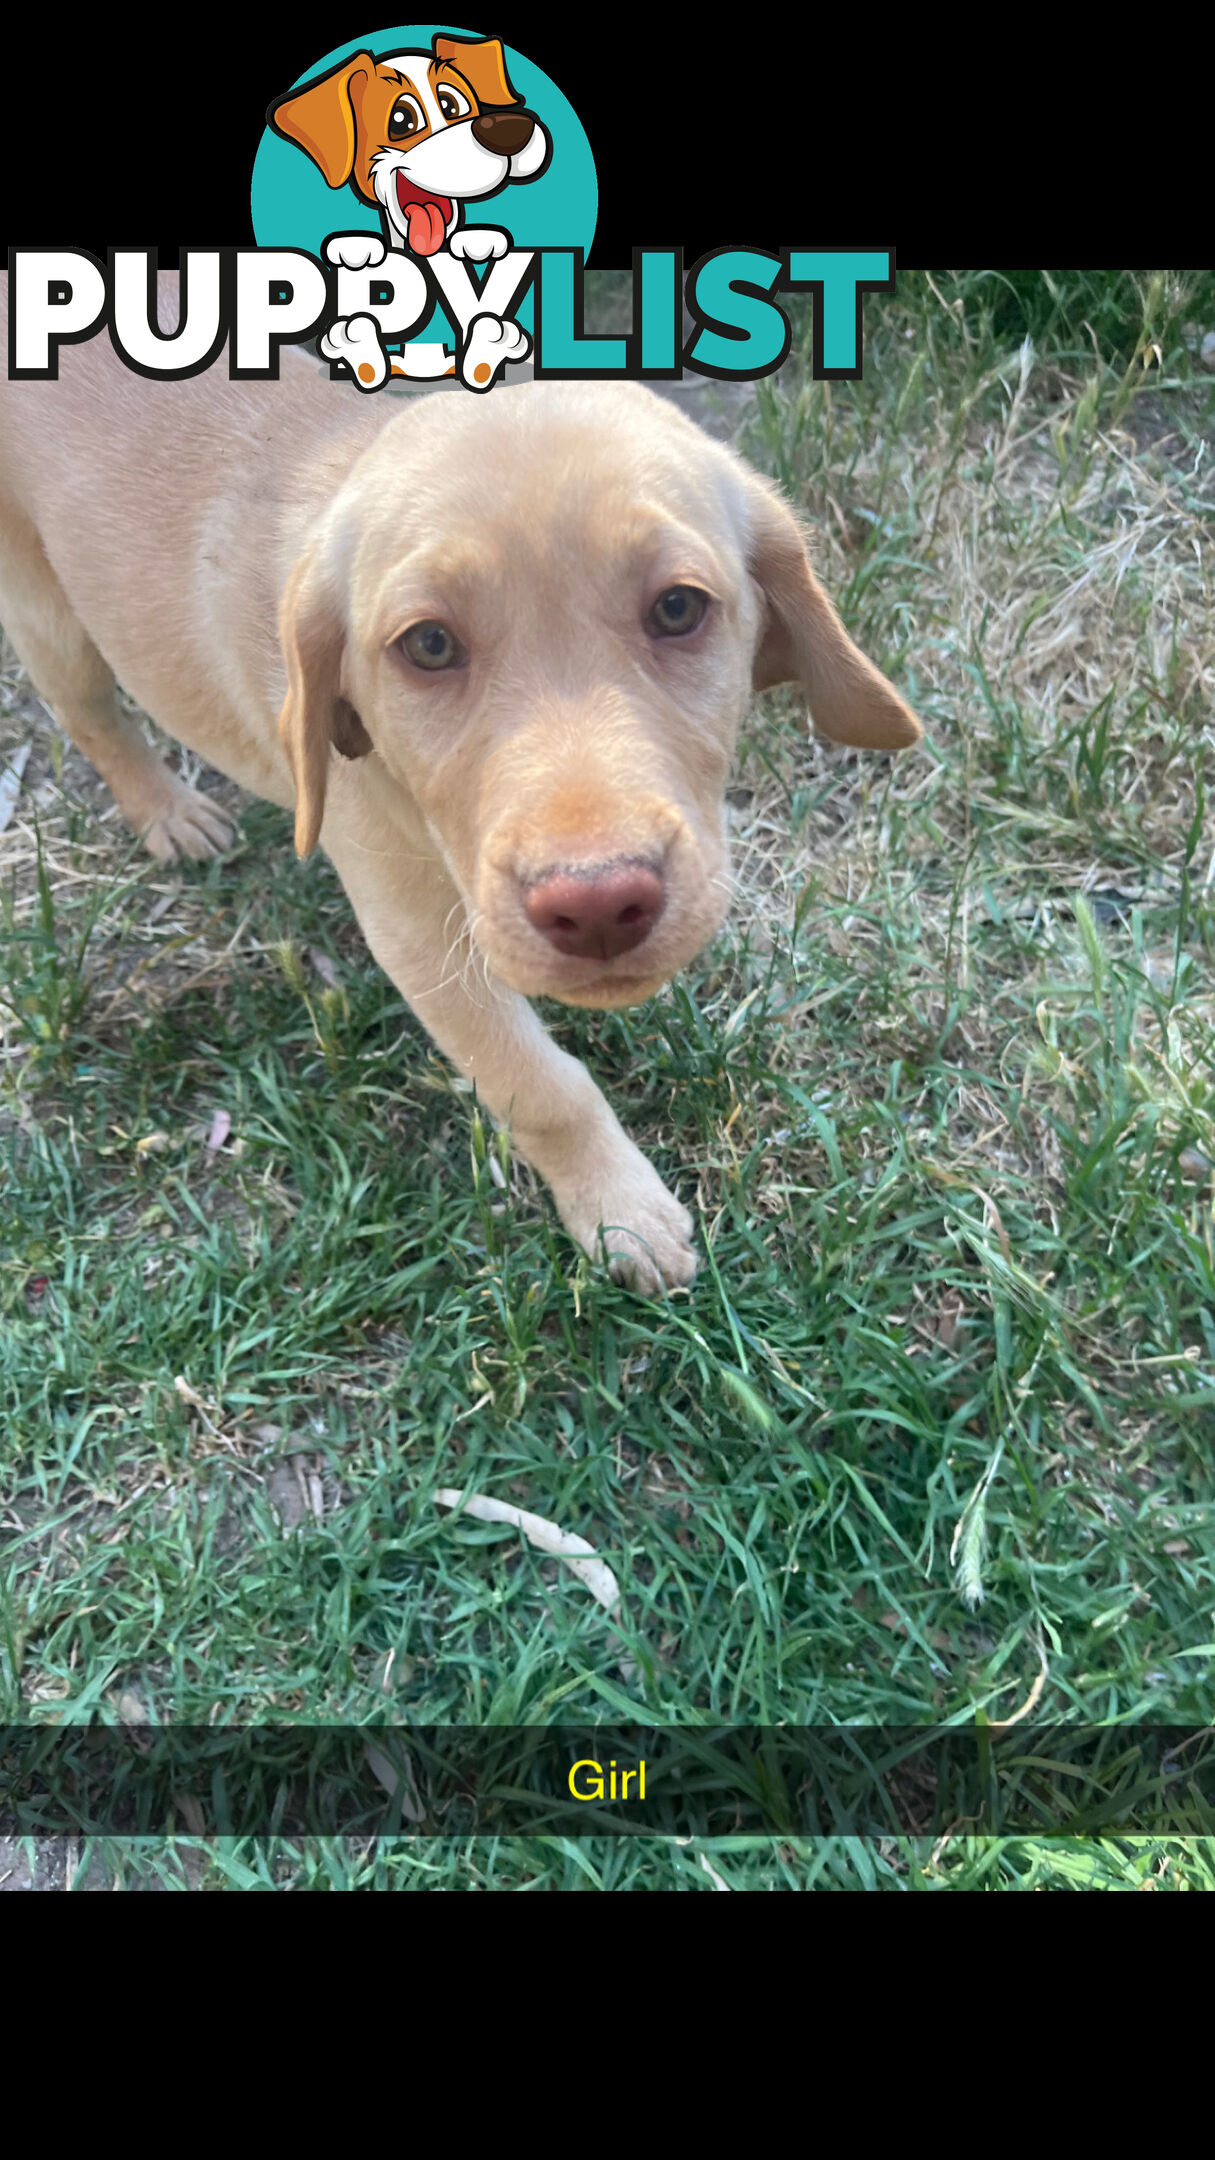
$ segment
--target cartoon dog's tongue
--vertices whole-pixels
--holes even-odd
[[[411,250],[423,256],[429,256],[441,248],[452,213],[452,204],[449,198],[430,194],[414,185],[399,169],[396,178],[398,201],[406,219],[408,243]]]

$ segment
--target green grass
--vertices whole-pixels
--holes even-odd
[[[866,303],[866,381],[830,387],[808,379],[808,323],[780,376],[757,387],[743,446],[813,517],[824,578],[856,635],[924,717],[925,749],[891,764],[813,744],[787,696],[755,707],[734,779],[738,907],[715,947],[660,999],[630,1015],[545,1014],[699,1215],[703,1269],[691,1296],[648,1305],[580,1261],[528,1173],[478,1140],[473,1108],[367,955],[328,865],[295,866],[284,816],[248,802],[235,856],[169,877],[84,811],[97,798],[75,753],[26,794],[0,855],[9,900],[0,1174],[0,1716],[525,1723],[615,1716],[630,1701],[647,1721],[936,1722],[1010,1717],[1041,1681],[1041,1717],[1212,1722],[1215,1597],[1215,1080],[1211,1064],[1214,825],[1202,790],[1215,624],[1210,588],[1212,381],[1193,365],[1184,326],[1215,327],[1215,279],[933,276]],[[1211,1840],[974,1839],[960,1829],[945,1842],[592,1839],[80,1848],[71,1870],[242,1886],[715,1887],[706,1860],[729,1887],[1215,1887]],[[455,1520],[432,1496],[452,1484],[509,1499],[592,1540],[621,1583],[619,1633],[574,1577],[502,1527]],[[15,692],[0,743],[37,731]]]
[[[948,1841],[831,1837],[794,1841],[733,1837],[688,1844],[637,1837],[436,1839],[414,1842],[335,1839],[236,1841],[56,1840],[0,1852],[0,1868],[52,1887],[152,1889],[329,1890],[391,1889],[539,1891],[668,1890],[1103,1890],[1215,1890],[1215,1843],[1209,1838],[1023,1839],[958,1836]]]

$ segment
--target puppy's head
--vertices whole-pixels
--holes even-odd
[[[296,773],[298,852],[316,845],[332,753],[375,757],[412,801],[465,903],[471,934],[493,974],[514,989],[591,1007],[636,1003],[692,959],[720,925],[728,900],[722,801],[737,731],[753,691],[791,680],[804,686],[818,731],[837,742],[888,751],[915,743],[922,729],[895,690],[853,644],[814,575],[801,529],[776,490],[645,387],[521,384],[484,399],[425,399],[391,422],[359,462],[286,587],[281,624],[290,685],[279,725]]]
[[[455,220],[457,202],[487,197],[510,180],[536,179],[548,160],[549,141],[535,116],[527,112],[509,80],[500,40],[435,36],[432,53],[407,52],[379,60],[363,50],[322,77],[274,102],[267,117],[274,130],[306,152],[333,189],[350,184],[361,200],[381,207],[399,244],[425,256],[437,251]]]

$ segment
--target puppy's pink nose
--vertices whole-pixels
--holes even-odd
[[[665,897],[662,873],[642,863],[596,867],[578,875],[564,870],[546,876],[528,888],[524,903],[529,922],[560,952],[572,957],[610,959],[634,949],[646,938],[663,910]]]

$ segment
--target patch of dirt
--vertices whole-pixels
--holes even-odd
[[[0,1891],[104,1891],[119,1888],[134,1891],[163,1891],[172,1887],[152,1872],[133,1867],[119,1875],[108,1869],[94,1852],[81,1873],[84,1851],[82,1841],[66,1836],[44,1836],[26,1840],[0,1836]],[[197,1891],[209,1864],[209,1853],[196,1847],[180,1847],[176,1854],[184,1880],[178,1887]]]
[[[1146,390],[1135,397],[1120,419],[1120,431],[1131,438],[1136,455],[1168,469],[1171,474],[1189,473],[1194,461],[1194,439],[1207,446],[1200,470],[1190,477],[1193,491],[1202,501],[1215,501],[1215,406],[1210,385],[1197,384],[1167,396]]]
[[[66,1837],[41,1837],[29,1841],[0,1836],[0,1891],[65,1890],[71,1888],[98,1890],[108,1887],[102,1870],[94,1863],[89,1868],[83,1883],[78,1880],[81,1848],[77,1840]],[[33,1844],[32,1863],[27,1845]]]

